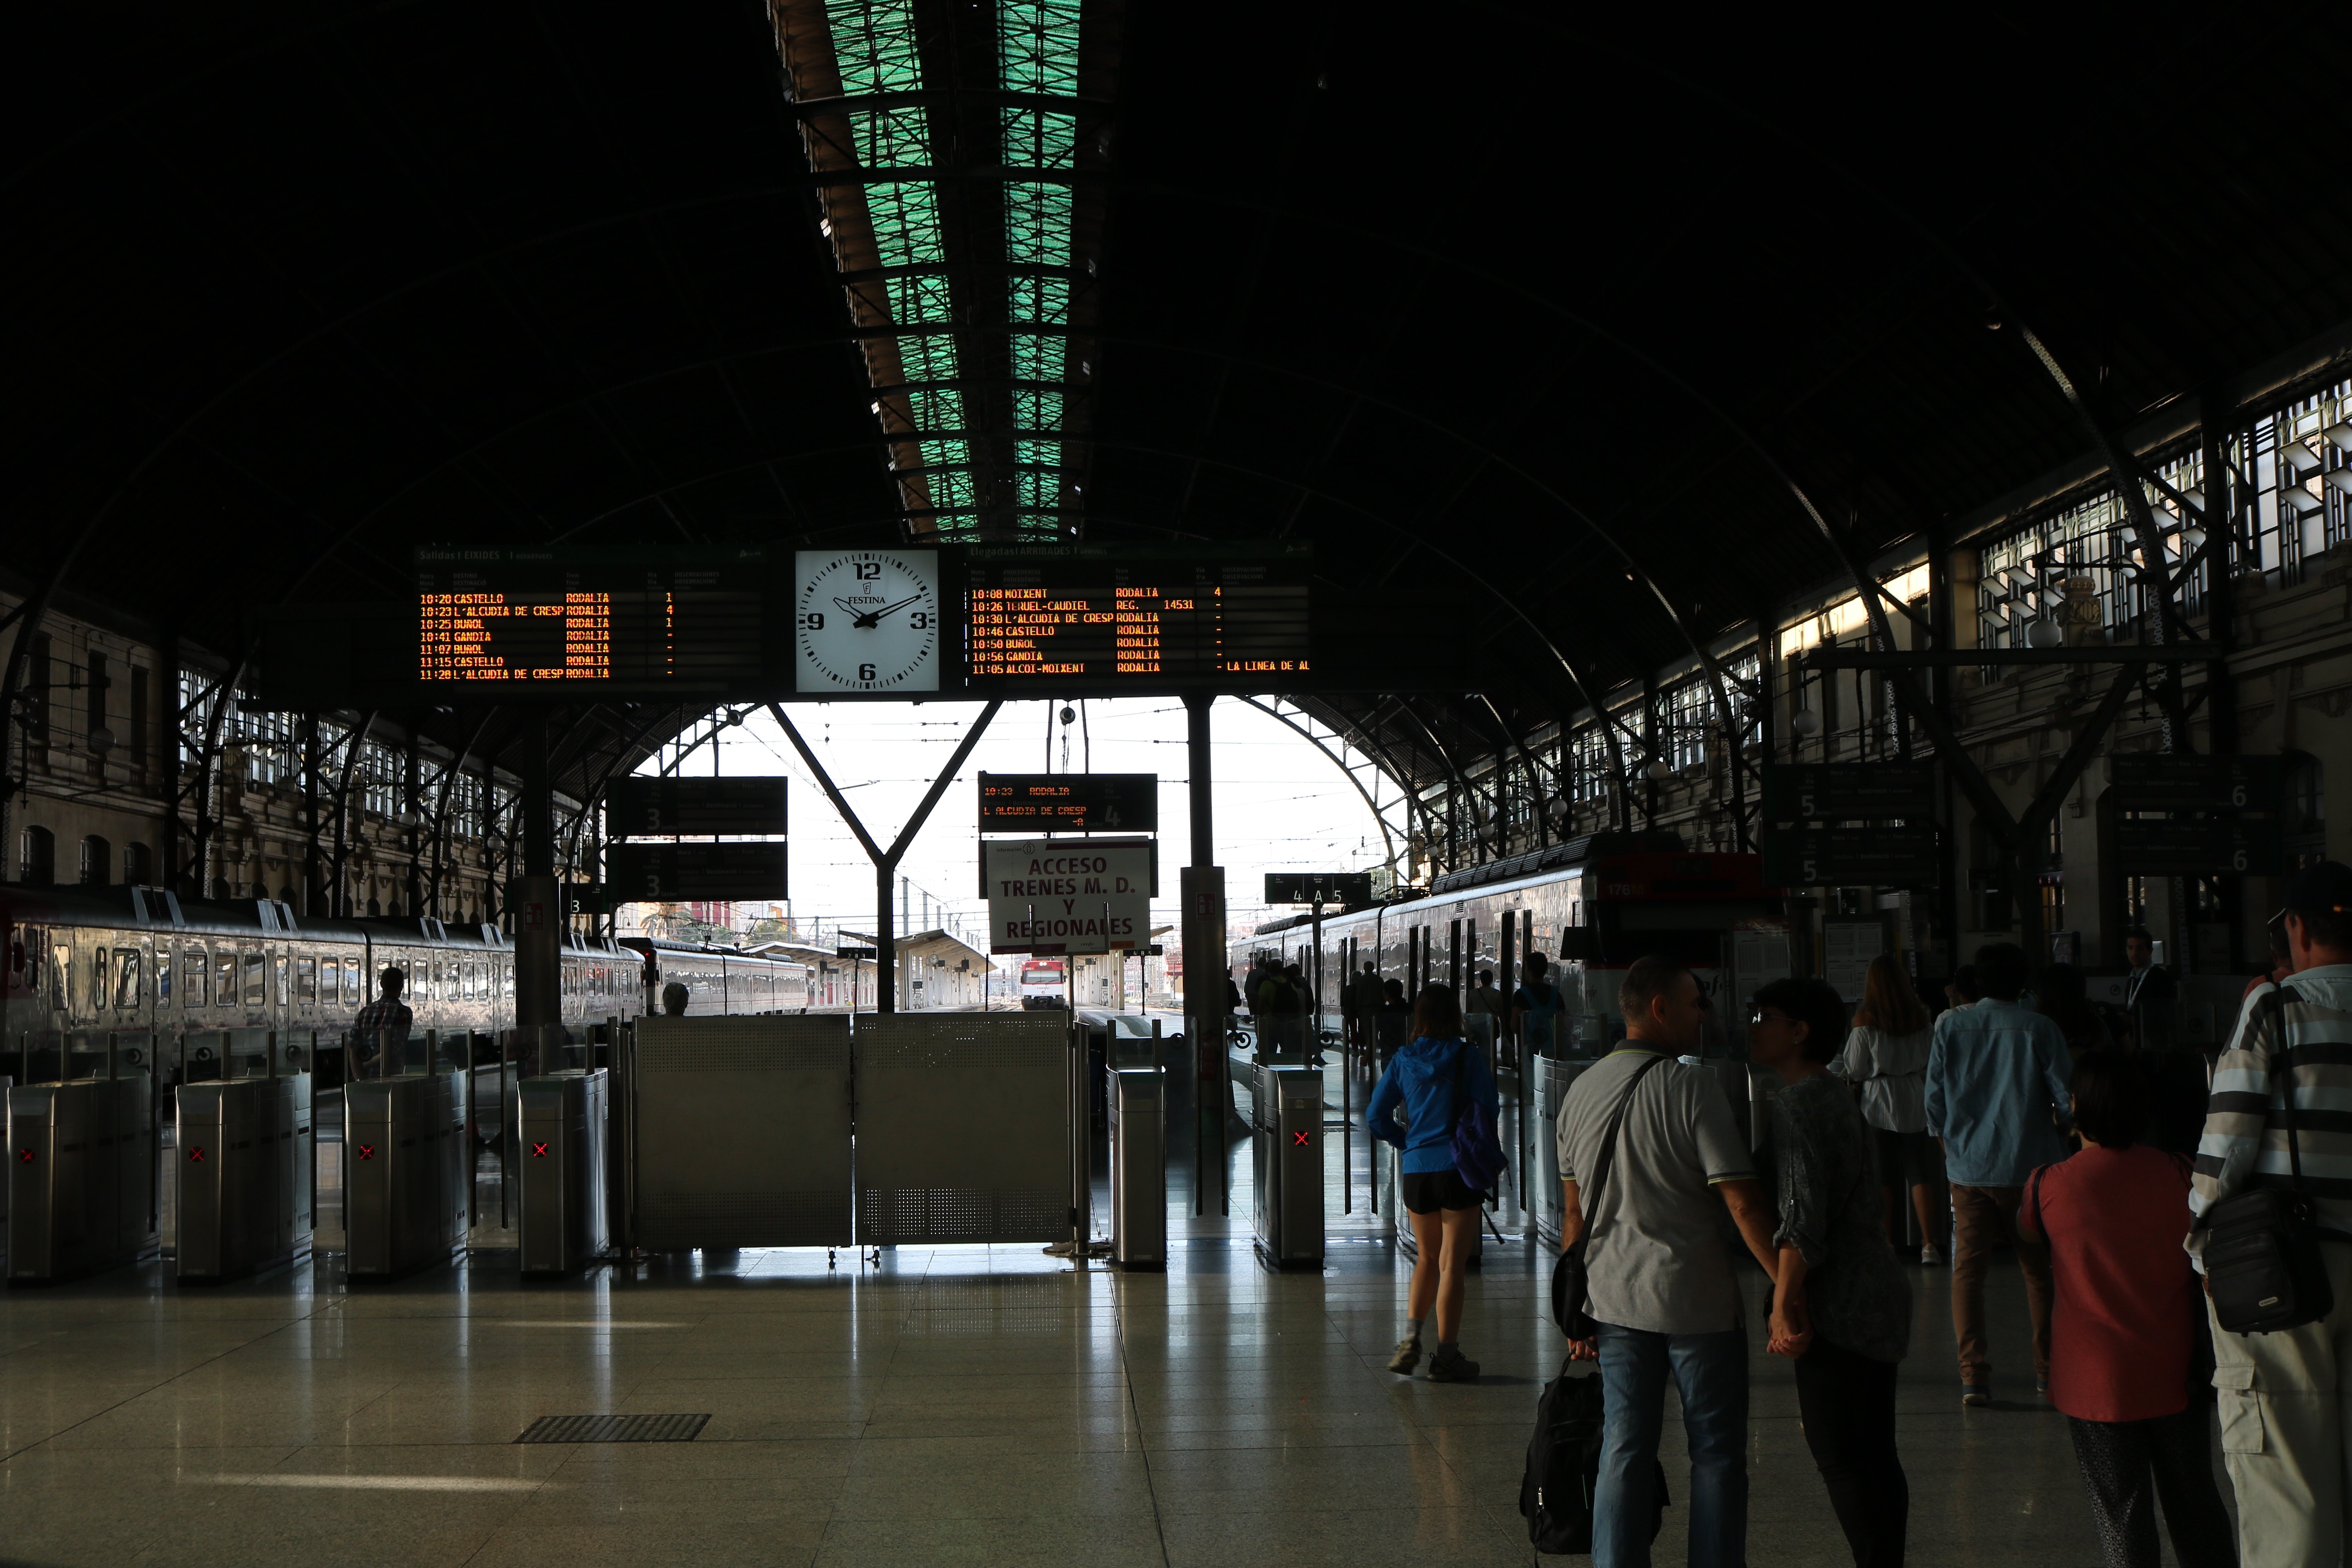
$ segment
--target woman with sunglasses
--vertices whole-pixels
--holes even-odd
[[[1907,1482],[1895,1447],[1896,1366],[1906,1351],[1912,1299],[1906,1276],[1885,1242],[1872,1134],[1845,1084],[1826,1069],[1847,1039],[1847,1010],[1834,989],[1817,978],[1792,978],[1769,983],[1757,993],[1748,1031],[1751,1060],[1777,1074],[1783,1087],[1770,1103],[1771,1142],[1780,1218],[1769,1351],[1793,1359],[1803,1430],[1858,1568],[1895,1568],[1904,1562],[1908,1507]]]

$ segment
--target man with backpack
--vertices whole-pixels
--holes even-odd
[[[2352,1067],[2344,1048],[2352,1038],[2352,867],[2326,860],[2297,872],[2285,888],[2282,918],[2294,971],[2279,986],[2264,983],[2247,996],[2234,1037],[2215,1069],[2208,1118],[2195,1163],[2189,1208],[2199,1218],[2187,1242],[2213,1300],[2215,1375],[2223,1460],[2236,1495],[2241,1568],[2285,1568],[2337,1562],[2352,1539],[2352,1484],[2346,1477],[2347,1442],[2352,1442],[2352,1131],[2342,1126],[2342,1107],[2352,1100]],[[2312,1290],[2314,1307],[2333,1299],[2318,1320],[2274,1331],[2233,1333],[2221,1326],[2221,1307],[2229,1300],[2227,1249],[2210,1242],[2227,1199],[2264,1190],[2300,1193],[2312,1208],[2326,1289]]]
[[[1529,1055],[1550,1055],[1559,1043],[1559,1028],[1564,1010],[1564,999],[1559,987],[1548,979],[1548,960],[1541,952],[1531,952],[1527,956],[1523,982],[1516,990],[1511,1000],[1512,1026]]]
[[[1657,1454],[1668,1377],[1678,1386],[1690,1461],[1691,1563],[1744,1564],[1747,1500],[1748,1348],[1733,1262],[1719,1228],[1726,1209],[1769,1278],[1774,1273],[1776,1217],[1725,1094],[1714,1074],[1673,1059],[1698,1048],[1706,1014],[1696,976],[1675,959],[1649,955],[1628,968],[1620,993],[1628,1037],[1574,1082],[1559,1114],[1556,1143],[1563,1182],[1561,1247],[1571,1249],[1590,1231],[1582,1254],[1593,1337],[1571,1343],[1572,1357],[1599,1360],[1606,1403],[1603,1447],[1591,1511],[1594,1568],[1637,1568],[1647,1563],[1656,1517]]]

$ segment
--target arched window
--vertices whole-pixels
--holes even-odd
[[[20,837],[20,880],[27,887],[45,888],[53,886],[55,881],[55,840],[51,830],[38,826],[27,826]]]
[[[103,887],[109,885],[111,870],[111,846],[104,837],[93,835],[85,837],[81,842],[79,881],[86,886]]]
[[[136,886],[151,885],[153,880],[152,855],[150,848],[146,844],[134,842],[125,846],[123,857],[123,879],[125,882]]]

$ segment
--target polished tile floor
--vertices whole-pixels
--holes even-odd
[[[242,1563],[727,1564],[1437,1565],[1533,1562],[1515,1502],[1534,1399],[1562,1348],[1539,1314],[1538,1264],[1519,1237],[1495,1247],[1471,1290],[1465,1345],[1486,1371],[1475,1387],[1392,1378],[1382,1367],[1401,1317],[1402,1263],[1361,1213],[1340,1224],[1323,1274],[1267,1274],[1247,1248],[1247,1145],[1235,1152],[1234,1221],[1188,1220],[1164,1275],[1071,1266],[1032,1247],[895,1251],[829,1269],[822,1251],[684,1255],[563,1283],[521,1282],[507,1251],[392,1286],[347,1289],[333,1257],[222,1289],[179,1289],[153,1265],[56,1289],[0,1294],[0,1564]],[[1912,1563],[2092,1563],[2095,1543],[2062,1419],[2031,1396],[2015,1273],[1995,1274],[2000,1403],[1963,1413],[1956,1399],[1943,1270],[1920,1269],[1915,1353],[1904,1371],[1902,1445],[1913,1490]],[[1789,1369],[1755,1355],[1750,1561],[1763,1566],[1849,1562],[1798,1429]],[[519,1447],[514,1437],[542,1415],[709,1413],[711,1421],[690,1444]],[[1683,1510],[1669,1510],[1656,1560],[1683,1561]]]

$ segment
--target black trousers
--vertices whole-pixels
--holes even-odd
[[[1857,1568],[1899,1568],[1905,1560],[1908,1507],[1907,1481],[1895,1449],[1896,1363],[1874,1361],[1817,1338],[1810,1349],[1793,1363],[1805,1438],[1825,1483]]]
[[[2115,1424],[2069,1417],[2073,1441],[2095,1517],[2106,1568],[2157,1568],[2160,1561],[2155,1514],[2158,1499],[2181,1568],[2230,1568],[2238,1562],[2233,1529],[2214,1481],[2206,1405],[2194,1398],[2186,1410],[2174,1415]]]

